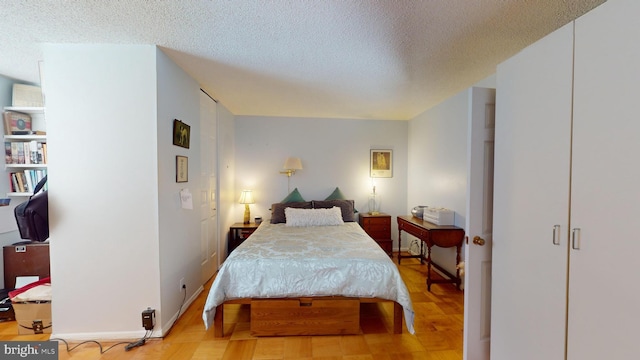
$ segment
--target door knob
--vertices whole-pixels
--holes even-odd
[[[477,245],[482,246],[485,244],[485,240],[478,236],[475,236],[473,239],[473,243]]]

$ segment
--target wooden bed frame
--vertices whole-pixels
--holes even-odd
[[[270,332],[266,332],[262,329],[256,333],[252,322],[252,332],[257,336],[305,335],[314,335],[318,334],[327,335],[352,334],[359,332],[359,320],[355,325],[357,331],[346,331],[342,326],[334,324],[337,316],[345,315],[345,312],[335,311],[343,308],[347,312],[352,311],[354,302],[357,304],[355,309],[358,320],[360,304],[365,303],[393,302],[393,334],[402,334],[402,324],[403,310],[401,305],[391,300],[375,298],[322,297],[300,297],[301,298],[265,299],[245,298],[241,299],[229,300],[217,306],[214,318],[214,336],[219,338],[224,336],[224,317],[223,310],[225,304],[243,304],[250,305],[255,301],[268,301],[272,304],[282,304],[283,311],[280,315],[288,319],[294,317],[301,320],[291,326],[290,321],[283,322],[278,320],[271,321]],[[325,323],[317,318],[319,311],[313,311],[314,319],[305,319],[303,314],[297,312],[293,317],[290,305],[293,301],[298,301],[301,307],[309,306],[315,301],[324,301],[333,305],[324,312],[328,319],[333,314],[333,318]],[[348,313],[344,318],[349,318]]]

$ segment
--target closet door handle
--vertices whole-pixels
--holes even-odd
[[[576,250],[580,250],[580,241],[581,229],[579,228],[574,228],[572,232],[572,249]]]
[[[560,245],[560,225],[554,225],[553,230],[553,237],[552,241],[553,245]]]

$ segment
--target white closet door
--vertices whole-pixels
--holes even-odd
[[[498,66],[497,76],[494,199],[494,214],[491,327],[491,359],[509,360],[518,359],[547,360],[564,359],[566,324],[566,290],[567,272],[570,150],[573,28],[571,24],[560,29]],[[556,236],[554,245],[554,228]]]
[[[217,104],[207,95],[202,92],[200,94],[200,126],[201,162],[200,166],[201,170],[200,179],[201,187],[200,191],[201,201],[201,207],[200,211],[201,215],[200,223],[201,227],[201,259],[202,281],[203,284],[211,278],[218,269],[219,265],[218,247],[219,248],[217,225],[217,146],[216,142],[217,138],[217,123],[216,110]]]
[[[576,21],[574,122],[571,228],[580,228],[580,250],[570,250],[571,265],[569,290],[568,359],[630,359],[638,357],[638,337],[640,293],[639,265],[640,243],[637,225],[640,219],[640,99],[640,29],[637,18],[640,13],[640,3],[636,0],[618,0],[607,2]]]

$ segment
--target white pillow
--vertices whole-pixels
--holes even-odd
[[[340,225],[344,224],[340,207],[327,208],[311,209],[293,208],[287,207],[285,210],[286,226],[295,226],[299,227],[314,226]]]

